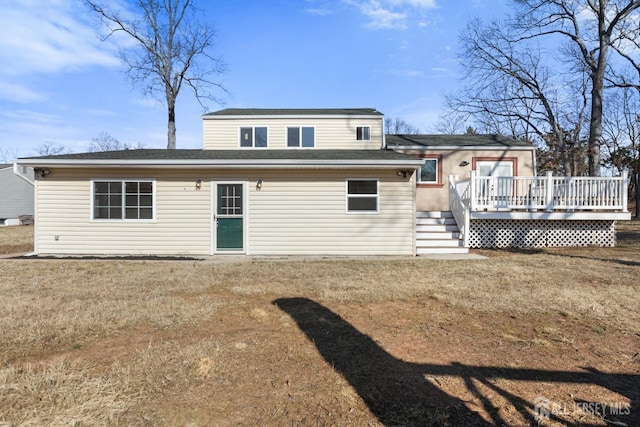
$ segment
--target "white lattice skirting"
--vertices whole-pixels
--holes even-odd
[[[473,248],[500,248],[515,247],[520,248],[586,246],[612,247],[616,244],[615,221],[606,220],[508,220],[490,219],[492,220],[470,220],[469,246]]]

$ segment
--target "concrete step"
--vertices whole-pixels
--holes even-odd
[[[448,240],[438,240],[416,241],[416,248],[431,247],[441,247],[445,248],[458,247],[463,247],[463,241],[455,239],[450,239]]]
[[[416,252],[417,255],[440,254],[464,254],[469,252],[469,248],[460,247],[452,248],[446,247],[448,248],[434,247],[429,247],[427,248],[417,248]]]

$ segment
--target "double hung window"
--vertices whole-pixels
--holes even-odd
[[[378,213],[379,195],[378,180],[353,179],[355,180],[347,180],[346,187],[347,212],[362,213]]]

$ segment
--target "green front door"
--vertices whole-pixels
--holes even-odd
[[[243,228],[243,184],[228,183],[220,184],[216,184],[216,214],[215,218],[216,230],[216,249],[219,251],[239,251],[243,250],[244,235]]]

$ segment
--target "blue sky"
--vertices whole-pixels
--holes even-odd
[[[306,108],[373,107],[392,118],[400,117],[424,132],[430,132],[443,108],[443,93],[456,87],[460,72],[456,61],[458,33],[471,17],[493,18],[503,15],[508,9],[507,0],[236,0],[232,1],[199,1],[206,18],[217,28],[216,54],[226,62],[229,71],[219,79],[231,94],[222,96],[226,107]],[[86,151],[89,141],[105,131],[123,143],[151,148],[166,148],[166,111],[163,105],[152,98],[146,98],[126,80],[115,46],[109,42],[101,42],[96,34],[95,21],[80,0],[0,0],[0,105],[0,159],[35,155],[34,148],[44,143],[64,145],[73,151]],[[177,108],[177,148],[201,148],[203,110],[185,87],[179,96]],[[212,102],[208,107],[212,112],[223,107]]]

